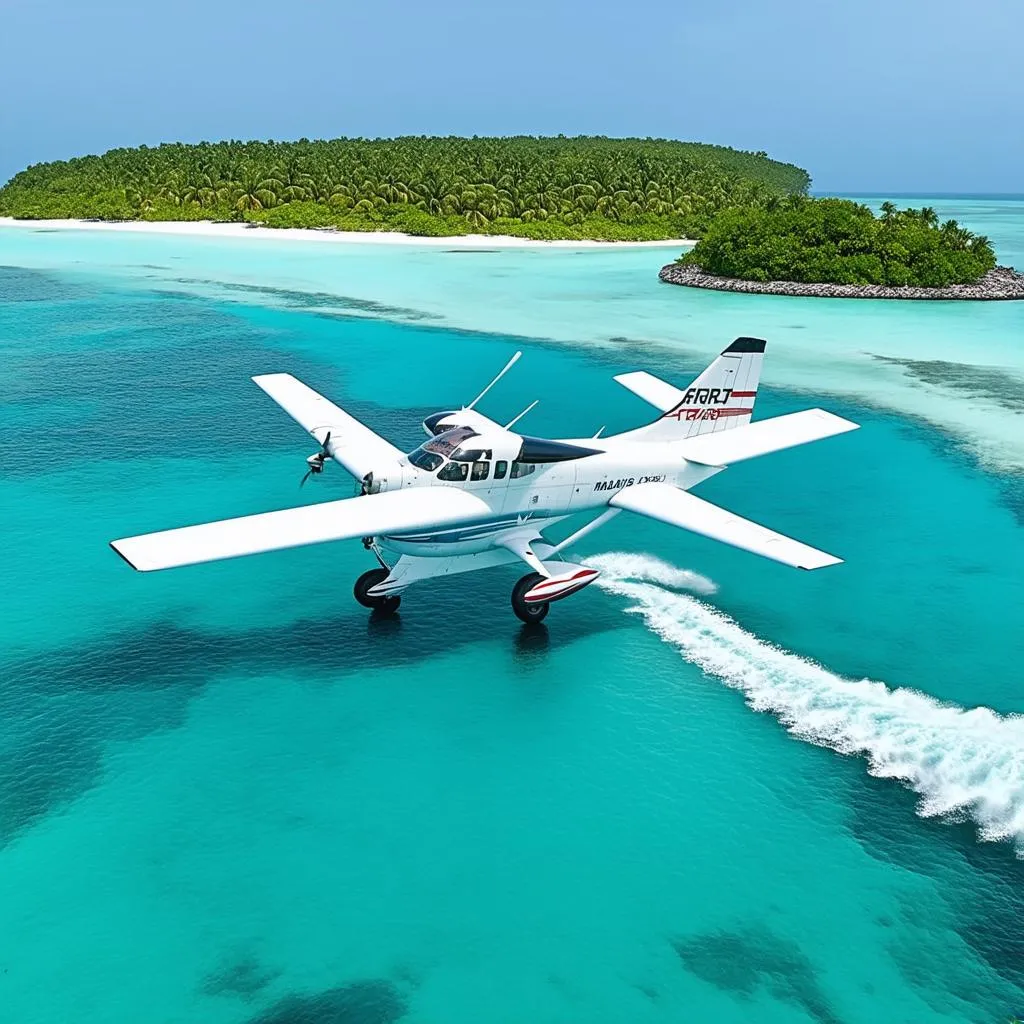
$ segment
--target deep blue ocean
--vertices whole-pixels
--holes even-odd
[[[1024,415],[1024,304],[849,302],[717,294],[659,285],[656,273],[676,249],[450,251],[442,247],[216,238],[0,226],[0,1021],[15,1024],[485,1024],[715,1021],[740,1024],[999,1022],[1024,1011]],[[523,630],[508,606],[515,566],[412,588],[395,620],[373,620],[351,599],[351,583],[372,561],[355,541],[155,574],[134,574],[106,545],[112,537],[351,495],[354,483],[336,465],[299,491],[312,441],[248,380],[255,373],[291,371],[406,449],[420,443],[422,416],[470,400],[518,347],[525,356],[481,406],[499,420],[540,399],[527,422],[531,433],[576,436],[643,423],[650,411],[611,377],[643,368],[684,386],[736,335],[769,340],[756,419],[818,405],[862,424],[854,433],[736,466],[697,489],[702,497],[847,559],[837,568],[807,574],[626,514],[591,536],[578,550],[605,571],[599,584],[554,607],[542,631]],[[930,203],[992,237],[1002,261],[1024,266],[1024,200],[947,197]]]

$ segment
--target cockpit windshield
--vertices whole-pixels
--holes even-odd
[[[437,469],[447,459],[454,457],[459,447],[471,438],[478,436],[474,430],[465,426],[457,426],[431,438],[408,455],[409,463],[430,473]]]
[[[433,452],[424,450],[423,445],[412,452],[408,457],[411,464],[419,468],[428,472],[432,472],[441,466],[444,461],[443,457]]]

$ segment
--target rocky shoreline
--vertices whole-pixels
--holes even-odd
[[[715,276],[705,273],[698,265],[673,263],[663,267],[659,274],[660,280],[666,283],[692,287],[755,294],[770,294],[800,297],[931,300],[1024,300],[1024,275],[1009,267],[996,267],[975,283],[934,288],[920,287],[896,287],[876,285],[849,285],[784,281],[761,282]]]

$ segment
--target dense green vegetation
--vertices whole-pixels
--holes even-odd
[[[451,138],[406,137],[397,139],[179,144],[113,150],[105,154],[36,165],[16,175],[0,192],[0,215],[28,218],[183,219],[247,220],[285,227],[335,227],[353,230],[399,230],[427,236],[482,232],[546,238],[648,238],[697,237],[720,210],[738,206],[763,206],[781,196],[806,193],[810,177],[800,168],[768,159],[766,154],[660,139],[556,138]]]
[[[682,257],[679,262],[697,264],[708,274],[757,281],[785,281],[872,285],[939,287],[974,282],[997,264],[988,238],[974,234],[950,220],[942,224],[932,208],[898,210],[892,203],[884,203],[879,218],[867,207],[849,200],[794,197],[770,202],[761,208],[729,209],[718,214],[694,249]]]

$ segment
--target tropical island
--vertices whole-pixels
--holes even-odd
[[[176,144],[111,150],[105,154],[33,165],[14,176],[0,191],[0,216],[27,219],[91,219],[113,221],[227,221],[286,228],[312,228],[370,232],[391,231],[421,236],[508,235],[534,239],[653,240],[701,237],[719,212],[733,208],[763,209],[788,197],[805,195],[811,182],[806,170],[754,153],[718,146],[672,140],[558,136],[494,138],[423,137]]]
[[[899,210],[890,202],[883,203],[878,217],[866,206],[849,200],[795,195],[754,206],[725,209],[715,217],[693,249],[660,272],[660,279],[671,284],[752,293],[841,298],[964,299],[1024,299],[1024,276],[1009,267],[998,267],[992,246],[985,236],[973,234],[951,219],[942,224],[933,208]]]

